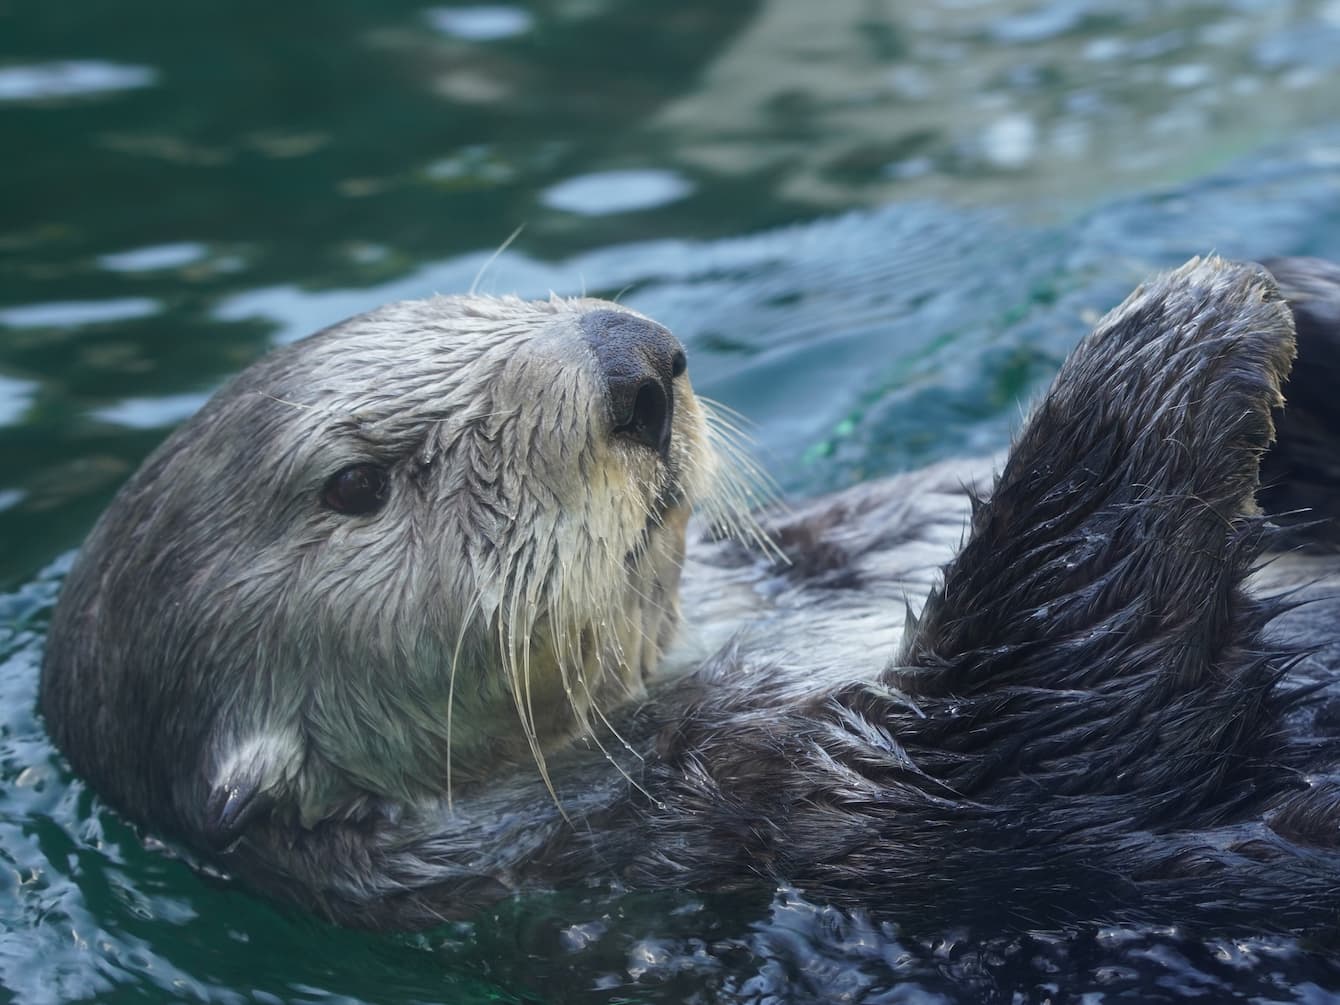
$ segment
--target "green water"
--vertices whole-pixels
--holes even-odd
[[[645,899],[584,892],[511,905],[471,925],[409,938],[344,933],[262,903],[144,843],[65,773],[32,710],[41,640],[63,562],[137,462],[221,381],[275,344],[391,298],[464,290],[614,294],[669,324],[687,343],[696,387],[753,417],[761,456],[789,491],[803,494],[1005,441],[1021,407],[1091,320],[1149,271],[1197,253],[1340,255],[1340,4],[1333,0],[1052,0],[677,2],[595,0],[470,7],[361,2],[187,5],[152,0],[0,1],[0,691],[0,993],[21,1001],[745,1001],[847,992],[851,1001],[1036,991],[1058,967],[1095,992],[1249,994],[1293,1001],[1340,987],[1333,964],[1279,943],[1174,944],[1142,933],[1103,947],[1121,959],[1109,981],[1067,949],[1027,940],[988,952],[954,940],[911,943],[780,895],[770,903]]]

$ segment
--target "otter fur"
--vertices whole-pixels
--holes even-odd
[[[946,463],[813,501],[793,512],[744,513],[750,481],[727,422],[694,399],[678,343],[654,322],[607,302],[443,298],[387,306],[279,350],[239,376],[145,462],[95,528],[66,582],[51,630],[39,701],[52,737],[103,797],[142,826],[176,838],[257,889],[354,926],[409,929],[468,914],[513,893],[604,881],[632,888],[732,889],[791,882],[817,899],[917,922],[1040,927],[1080,920],[1239,925],[1261,932],[1333,928],[1340,899],[1340,573],[1330,518],[1340,510],[1340,423],[1329,373],[1340,363],[1340,268],[1306,258],[1245,265],[1198,259],[1139,288],[1076,347],[1004,458]]]

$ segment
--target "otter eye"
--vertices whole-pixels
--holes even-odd
[[[366,515],[379,510],[385,502],[388,494],[389,482],[386,470],[376,464],[360,463],[345,468],[330,477],[323,488],[322,499],[326,506],[341,513],[353,515]]]
[[[684,374],[686,370],[687,364],[686,357],[683,351],[676,351],[671,361],[671,378],[676,378]]]

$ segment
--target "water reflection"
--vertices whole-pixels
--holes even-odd
[[[566,212],[589,216],[597,216],[655,208],[679,201],[691,193],[694,187],[686,179],[671,171],[646,169],[598,172],[564,180],[544,191],[540,198],[544,205]]]
[[[100,421],[135,429],[169,429],[183,421],[195,412],[208,400],[209,392],[169,395],[157,398],[131,398],[103,407],[92,409],[89,414]]]
[[[29,102],[104,95],[114,92],[139,89],[153,85],[157,80],[157,72],[149,67],[124,65],[96,60],[72,60],[58,62],[0,67],[0,102]]]
[[[27,411],[40,386],[37,382],[0,375],[0,426],[17,424]]]
[[[97,301],[73,301],[17,305],[0,309],[0,325],[16,328],[59,328],[98,324],[109,324],[147,317],[158,312],[161,307],[155,300],[139,297],[126,297]]]
[[[426,13],[427,20],[435,28],[445,34],[467,41],[490,41],[512,37],[523,34],[532,28],[533,20],[529,12],[518,6],[489,5],[485,6],[443,7],[429,9]]]
[[[175,269],[201,261],[208,253],[204,245],[193,242],[179,242],[134,249],[102,255],[97,260],[101,267],[112,271],[128,273]]]
[[[647,127],[654,140],[673,139],[679,164],[729,177],[777,174],[776,196],[818,206],[929,194],[971,199],[1080,197],[1177,173],[1331,115],[1340,82],[1340,9],[1333,0],[1303,0],[1286,4],[1067,0],[1038,4],[1016,0],[900,5],[837,0],[819,5],[770,3],[713,62],[695,92],[670,102]]]

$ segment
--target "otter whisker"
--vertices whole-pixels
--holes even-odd
[[[789,561],[785,554],[762,527],[739,510],[731,508],[712,509],[709,514],[712,524],[727,537],[740,542],[770,557],[774,560],[785,563]]]
[[[255,392],[260,395],[279,404],[298,409],[310,411],[319,411],[317,406],[305,404],[288,400],[266,392]]]
[[[642,756],[633,748],[612,723],[602,708],[597,694],[592,691],[589,675],[583,674],[578,678],[585,693],[590,709],[620,745],[641,760]],[[604,675],[604,653],[608,650],[597,634],[593,633],[594,648],[591,657],[600,676]],[[614,766],[632,783],[636,784],[609,754],[592,728],[588,734]],[[623,662],[621,648],[616,637],[613,648],[616,661]],[[631,689],[626,681],[623,681],[621,675],[616,675],[616,679],[621,683],[627,693],[631,694]]]
[[[519,609],[521,590],[521,556],[516,556],[505,577],[504,591],[506,599],[499,625],[500,645],[511,685],[513,699],[527,744],[547,790],[558,809],[562,809],[550,777],[539,740],[529,699],[529,641],[522,635],[524,642],[518,641]]]
[[[702,410],[709,437],[709,443],[714,447],[728,451],[731,455],[740,461],[753,477],[768,485],[775,485],[772,479],[753,457],[749,449],[757,444],[752,437],[715,411],[716,406],[707,405]]]
[[[601,741],[597,733],[588,725],[586,734],[596,746],[606,761],[636,790],[654,804],[660,805],[659,801],[621,765]],[[587,687],[587,695],[590,705],[603,725],[625,750],[639,761],[645,763],[645,757],[633,747],[625,737],[619,732],[600,707],[596,698]],[[585,679],[581,678],[585,687]]]
[[[507,249],[518,238],[525,228],[525,224],[521,223],[512,232],[490,256],[478,271],[468,291],[471,296],[475,294],[479,283],[487,271]]]
[[[758,491],[748,484],[729,478],[723,478],[712,487],[716,490],[708,493],[706,501],[726,504],[740,519],[753,520],[753,512],[766,507],[777,507],[778,501]]]
[[[727,536],[775,558],[784,559],[784,555],[754,516],[752,510],[734,489],[727,488],[703,499],[702,507],[710,522]]]
[[[735,478],[752,487],[762,495],[775,498],[780,496],[780,489],[773,478],[753,457],[748,448],[724,435],[718,430],[709,425],[708,429],[710,445],[733,462],[739,473],[732,472],[727,478]]]
[[[757,442],[753,437],[739,430],[724,420],[704,409],[705,423],[710,433],[714,434],[715,439],[734,444],[748,451],[757,447]]]
[[[764,468],[754,459],[753,452],[755,445],[710,422],[705,424],[708,435],[708,442],[714,448],[739,459],[752,478],[766,483],[771,481]]]
[[[733,433],[737,436],[750,442],[755,442],[755,438],[751,430],[754,425],[738,413],[717,402],[704,398],[698,398],[703,408],[705,416],[713,424]]]
[[[672,612],[663,605],[655,601],[631,582],[625,582],[624,588],[636,597],[644,602],[647,606],[668,617],[672,617]],[[627,619],[632,617],[625,612],[623,616]],[[631,621],[629,621],[630,627],[635,627]]]
[[[561,684],[569,709],[583,731],[589,728],[584,710],[577,702],[572,682],[569,661],[572,655],[571,642],[569,636],[569,620],[555,608],[555,598],[550,596],[548,616],[551,634],[553,638],[555,660]]]
[[[762,528],[754,514],[755,510],[764,506],[777,505],[781,495],[780,489],[772,479],[764,473],[742,447],[723,436],[709,424],[708,429],[709,443],[718,456],[729,460],[729,464],[714,464],[709,483],[709,489],[701,503],[710,520],[726,531],[729,536],[746,544],[751,544],[775,558],[786,560],[780,550]]]
[[[742,490],[747,495],[756,494],[760,501],[775,501],[781,498],[780,489],[766,471],[752,457],[747,450],[729,442],[716,439],[709,433],[709,444],[732,464],[728,471],[719,475],[719,479]]]
[[[521,642],[521,662],[518,703],[524,696],[524,710],[522,716],[533,757],[545,786],[561,815],[571,823],[552,782],[536,724],[532,686],[532,654],[541,598],[555,565],[552,554],[542,566],[532,543],[526,557],[528,576],[517,576],[512,601],[512,617],[514,630],[517,623],[516,614],[517,604],[524,600],[525,608],[524,628],[519,634]],[[554,634],[554,625],[550,623],[550,634]],[[559,647],[554,643],[555,654]]]
[[[704,410],[708,416],[720,418],[726,416],[732,417],[743,425],[752,426],[758,425],[751,418],[734,408],[718,400],[699,394],[695,396],[698,402],[706,406]]]
[[[614,757],[602,742],[591,721],[587,709],[594,712],[598,719],[625,750],[640,761],[644,760],[643,755],[628,742],[608,718],[592,690],[585,674],[579,670],[577,677],[587,699],[586,707],[580,710],[578,718],[583,734],[593,742],[604,757],[627,782],[650,800],[651,796]],[[565,657],[560,659],[559,668],[570,703],[576,713],[578,707],[571,689],[567,657],[573,655],[573,639],[580,640],[581,632],[567,630],[576,626],[564,620],[555,635],[563,640]],[[578,651],[574,662],[580,667],[584,664],[584,656]],[[561,624],[555,612],[551,609],[551,624]],[[600,649],[591,654],[594,659],[599,660]]]
[[[477,594],[467,611],[459,626],[450,665],[446,713],[446,797],[449,812],[454,810],[452,780],[452,738],[454,703],[456,679],[463,643],[469,626],[481,608],[481,596]]]
[[[728,497],[736,501],[736,506],[746,512],[767,506],[777,506],[781,500],[780,489],[773,485],[759,472],[752,470],[748,459],[740,457],[733,449],[721,449],[721,445],[714,445],[720,452],[721,459],[724,463],[718,464],[705,494],[705,499]]]

